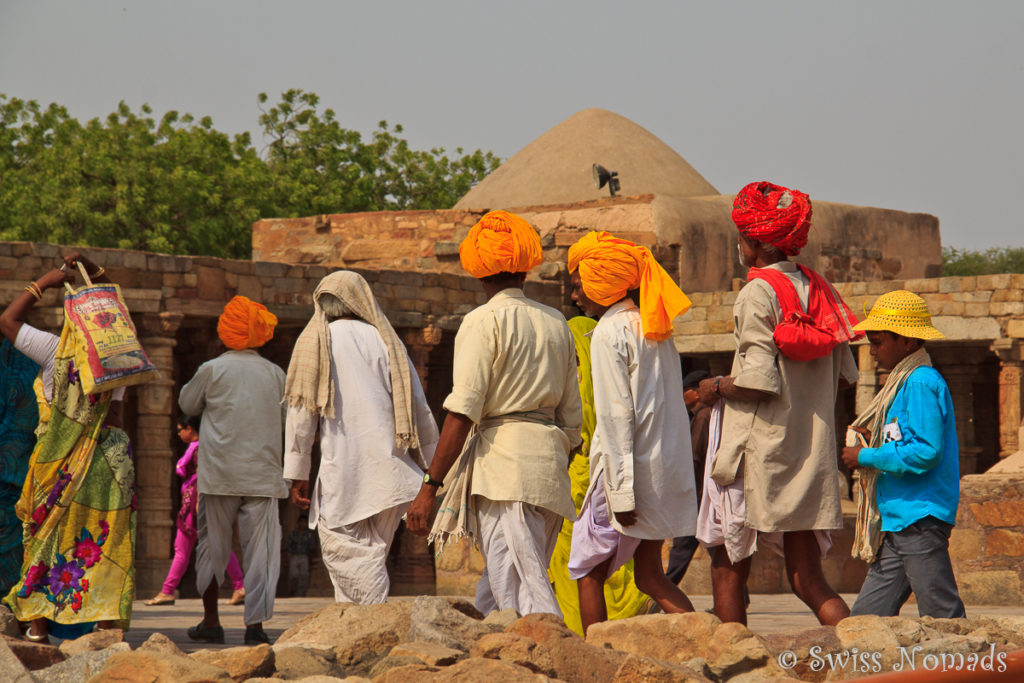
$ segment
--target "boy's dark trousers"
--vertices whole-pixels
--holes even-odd
[[[952,525],[929,515],[898,532],[886,532],[877,557],[870,569],[860,592],[851,610],[853,616],[871,614],[882,616],[896,616],[912,591],[917,599],[919,615],[940,618],[965,618],[965,608],[959,595],[948,551],[949,539]]]

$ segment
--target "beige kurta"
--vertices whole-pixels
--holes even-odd
[[[857,369],[848,343],[839,344],[829,356],[799,363],[780,354],[772,339],[773,331],[781,316],[781,307],[769,283],[754,279],[741,290],[734,305],[736,352],[731,372],[737,386],[773,393],[777,398],[753,402],[727,401],[723,417],[722,436],[711,477],[723,486],[743,476],[747,526],[765,532],[842,528],[834,411],[839,378],[856,383]],[[796,287],[802,305],[806,308],[808,283],[792,262],[784,261],[769,267],[786,273]]]
[[[520,289],[505,289],[465,316],[455,339],[453,389],[443,405],[446,410],[468,416],[478,428],[465,456],[474,457],[470,493],[496,501],[519,501],[536,505],[573,520],[575,516],[567,468],[570,450],[579,440],[581,415],[574,342],[564,317],[554,309],[527,298]]]

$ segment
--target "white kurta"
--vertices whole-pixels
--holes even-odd
[[[376,328],[361,320],[341,319],[330,323],[331,370],[334,386],[334,418],[321,418],[300,406],[289,406],[286,420],[284,478],[294,480],[309,480],[310,454],[319,421],[321,454],[319,473],[311,495],[310,527],[315,528],[321,519],[332,530],[358,522],[397,505],[411,502],[421,487],[423,473],[407,452],[397,447],[388,349]],[[438,438],[438,431],[415,369],[409,362],[414,406],[423,456],[430,463]]]
[[[612,518],[612,524],[620,533],[642,539],[664,539],[695,534],[697,508],[688,419],[683,398],[682,371],[678,353],[671,340],[656,342],[643,338],[640,311],[632,300],[627,299],[610,307],[598,323],[591,336],[591,355],[594,401],[597,423],[590,452],[591,482],[604,481],[607,499],[612,513],[636,510],[638,519],[634,526],[622,527]]]

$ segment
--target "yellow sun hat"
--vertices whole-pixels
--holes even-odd
[[[906,337],[927,340],[944,338],[944,335],[931,324],[931,317],[927,304],[923,298],[907,290],[898,290],[882,294],[876,301],[865,319],[852,329],[859,331],[888,331]]]

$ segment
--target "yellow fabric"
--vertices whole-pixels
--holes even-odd
[[[639,309],[645,338],[661,341],[670,337],[673,331],[672,320],[690,309],[691,302],[647,248],[615,237],[606,232],[592,231],[571,247],[568,256],[568,264],[571,274],[578,270],[585,295],[596,303],[603,306],[611,305],[622,299],[628,291],[640,287]]]
[[[897,290],[881,295],[875,302],[867,318],[852,328],[857,331],[889,331],[905,337],[927,340],[944,338],[943,334],[932,326],[930,312],[923,298],[906,290]]]
[[[229,349],[238,350],[260,347],[273,338],[274,330],[278,320],[266,307],[243,296],[235,296],[226,305],[218,321],[217,331],[220,338]]]
[[[39,436],[15,512],[24,524],[25,548],[21,576],[4,600],[20,621],[44,617],[65,625],[110,620],[127,630],[134,598],[135,478],[127,436],[121,429],[102,427],[109,408],[111,392],[87,396],[73,361],[79,341],[73,324],[66,321],[55,356],[52,402],[45,402],[41,380],[34,385],[40,401]]]
[[[460,258],[463,268],[475,278],[482,278],[504,272],[514,273],[527,272],[542,262],[543,256],[539,235],[529,223],[519,216],[505,211],[491,211],[483,216],[473,227],[460,245]]]
[[[597,324],[594,320],[580,316],[571,319],[568,323],[576,346],[580,392],[583,404],[582,443],[574,452],[569,468],[572,498],[578,515],[589,485],[589,449],[596,422],[593,404],[593,387],[591,379],[590,350],[590,339],[588,335]],[[579,611],[579,599],[577,582],[569,578],[567,567],[571,545],[573,523],[566,518],[562,525],[550,563],[548,573],[566,624],[579,635],[583,635],[582,624]],[[626,618],[640,613],[644,607],[648,597],[637,589],[634,580],[633,559],[610,576],[605,583],[604,590],[609,619]]]

